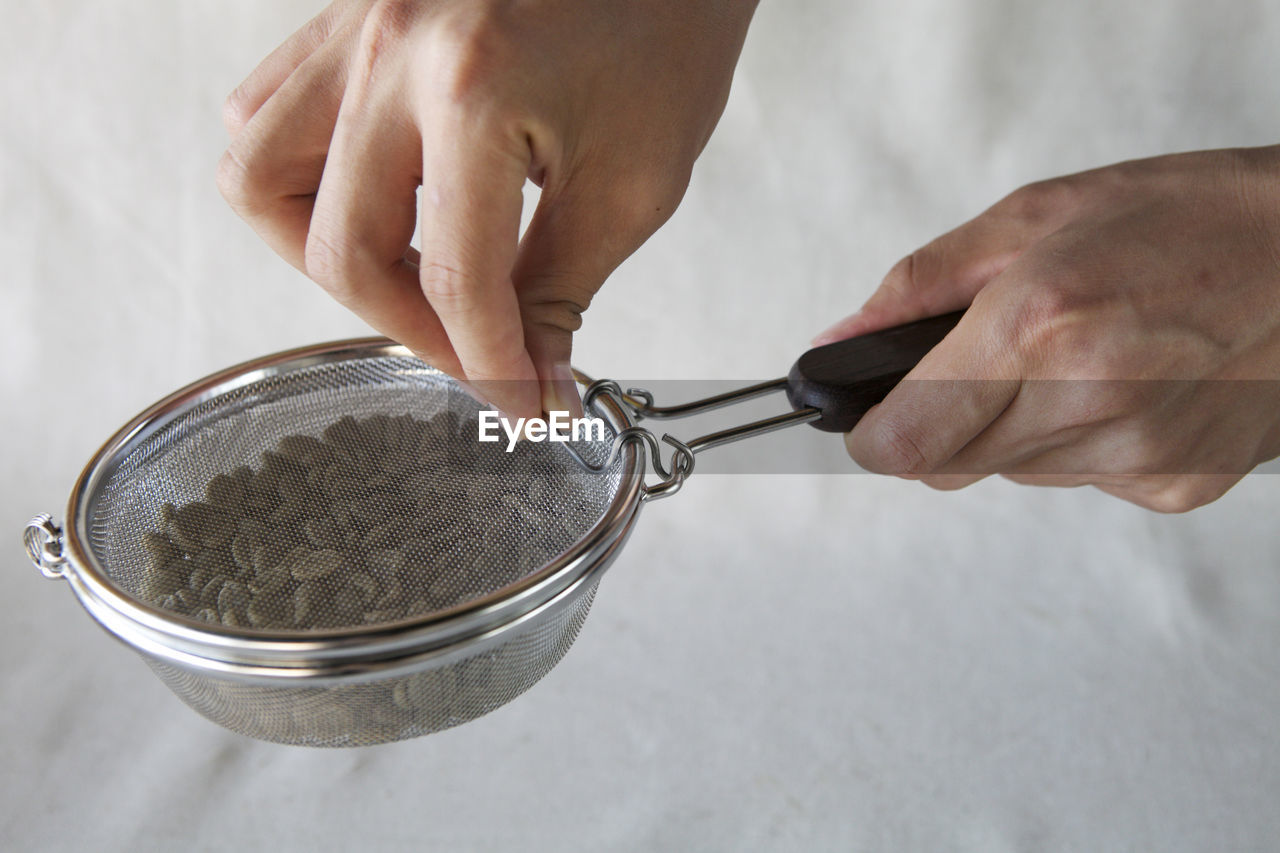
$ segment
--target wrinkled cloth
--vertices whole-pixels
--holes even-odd
[[[0,848],[11,850],[279,849],[636,850],[1251,850],[1273,846],[1280,829],[1280,476],[1257,473],[1215,504],[1183,516],[1156,516],[1088,489],[1031,489],[994,479],[954,494],[840,468],[844,475],[695,475],[676,497],[647,506],[568,657],[526,695],[489,716],[442,734],[373,749],[324,751],[256,743],[220,729],[182,706],[135,655],[92,623],[64,584],[43,581],[16,547],[22,523],[37,511],[61,512],[78,471],[110,433],[155,399],[213,370],[290,346],[369,333],[361,323],[276,257],[220,201],[212,177],[223,143],[221,97],[318,6],[297,1],[74,2],[9,3],[0,14],[0,384],[0,517],[9,530],[0,637]],[[896,259],[1030,180],[1167,151],[1280,142],[1280,14],[1271,2],[1019,3],[1012,0],[764,0],[746,45],[729,105],[678,213],[601,291],[578,338],[574,362],[589,373],[627,378],[767,379],[784,373],[813,333],[857,307]]]

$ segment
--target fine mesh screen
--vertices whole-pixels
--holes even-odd
[[[89,544],[110,577],[130,595],[175,613],[228,627],[302,632],[388,623],[453,607],[515,583],[573,546],[600,518],[619,488],[619,467],[600,475],[581,470],[560,444],[521,442],[509,453],[505,436],[493,444],[477,441],[477,403],[447,377],[413,359],[382,356],[317,365],[262,379],[205,401],[160,429],[120,459],[90,501]],[[608,447],[608,440],[574,443],[580,454],[598,460]]]
[[[592,584],[568,607],[515,633],[498,647],[479,652],[449,665],[431,668],[412,674],[353,684],[320,687],[244,684],[205,673],[194,673],[143,655],[151,667],[185,703],[212,721],[241,734],[278,743],[325,747],[367,746],[429,734],[472,720],[514,699],[543,677],[566,653],[586,618],[596,589]]]
[[[479,443],[476,402],[451,379],[414,359],[370,352],[345,360],[288,368],[212,396],[150,429],[110,460],[88,501],[85,539],[109,578],[128,595],[234,637],[256,628],[300,636],[329,629],[380,628],[442,611],[509,588],[574,547],[598,523],[619,493],[623,464],[595,473],[583,469],[559,442]],[[143,657],[181,699],[213,721],[247,735],[277,742],[323,746],[360,746],[413,737],[465,722],[498,707],[526,690],[561,659],[586,618],[597,583],[573,586],[532,615],[455,642],[449,652],[384,677],[334,677],[318,683],[286,677],[241,678],[195,665],[176,665],[143,650]],[[573,443],[574,451],[597,467],[606,458],[614,433]]]

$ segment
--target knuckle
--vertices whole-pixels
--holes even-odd
[[[604,276],[587,269],[578,270],[567,268],[562,270],[546,270],[524,273],[519,280],[519,295],[522,306],[533,308],[544,305],[563,303],[565,308],[580,314],[587,309]]]
[[[883,278],[880,287],[900,293],[904,293],[909,289],[909,285],[914,279],[914,267],[918,250],[896,261]]]
[[[260,198],[261,170],[258,159],[239,150],[239,146],[232,144],[219,159],[216,176],[216,184],[221,195],[232,208],[243,215],[253,213]]]
[[[1071,371],[1076,367],[1076,361],[1091,350],[1091,338],[1084,313],[1085,304],[1070,270],[1053,269],[1033,278],[1033,283],[1018,294],[1012,307],[1003,308],[1006,325],[1006,335],[1013,345],[1013,349],[1027,360],[1044,365],[1052,365],[1056,372]]]
[[[1132,418],[1127,434],[1122,434],[1118,443],[1113,443],[1112,470],[1124,477],[1132,478],[1140,487],[1167,492],[1172,496],[1201,496],[1199,503],[1206,503],[1222,495],[1234,481],[1227,475],[1214,471],[1244,469],[1232,459],[1211,453],[1207,455],[1195,433],[1187,430],[1176,419],[1145,411],[1140,417]]]
[[[1034,487],[1073,487],[1085,484],[1088,479],[1075,475],[1052,474],[1010,471],[999,474],[1004,479],[1021,486]]]
[[[1071,380],[1066,390],[1066,395],[1077,395],[1079,400],[1071,400],[1069,396],[1063,409],[1068,423],[1073,426],[1084,427],[1111,422],[1118,422],[1137,417],[1149,409],[1150,394],[1141,381],[1127,381],[1120,379],[1098,378]]]
[[[463,363],[466,378],[471,381],[502,383],[508,387],[514,387],[514,383],[525,381],[516,379],[522,372],[528,356],[521,342],[502,349],[485,350],[483,363],[473,360]]]
[[[359,42],[359,48],[364,56],[375,60],[405,41],[415,25],[421,9],[421,4],[412,0],[377,0],[367,12],[361,27]]]
[[[914,251],[894,264],[880,285],[880,289],[892,296],[895,303],[910,311],[928,313],[929,307],[926,303],[924,283],[939,278],[936,274],[939,266],[937,255],[928,247],[923,247]]]
[[[588,308],[603,276],[593,275],[590,271],[566,270],[546,270],[526,273],[520,277],[517,288],[521,312],[526,326],[537,327],[547,330],[574,333],[582,327],[582,315]]]
[[[572,298],[522,304],[522,311],[526,324],[571,333],[577,332],[582,327],[582,316],[586,306]]]
[[[432,28],[431,49],[423,53],[431,67],[430,72],[445,96],[454,103],[470,103],[479,96],[488,97],[489,83],[505,65],[511,62],[520,43],[513,37],[505,17],[489,4],[472,4],[469,8],[465,4],[456,11],[438,16]]]
[[[1172,457],[1168,438],[1157,424],[1139,416],[1122,415],[1113,434],[1114,440],[1110,455],[1109,472],[1126,477],[1138,478],[1144,482],[1151,481],[1171,473]]]
[[[1267,202],[1268,194],[1264,187],[1275,186],[1275,178],[1267,174],[1267,162],[1259,158],[1258,153],[1250,149],[1234,149],[1222,153],[1223,163],[1219,169],[1226,174],[1224,181],[1231,189],[1233,205],[1239,212],[1247,230],[1270,264],[1274,272],[1280,272],[1280,208]]]
[[[222,119],[228,134],[234,138],[252,118],[254,111],[250,99],[243,87],[237,87],[224,100],[222,110]]]
[[[877,418],[871,425],[861,452],[855,456],[855,460],[866,469],[878,473],[918,478],[928,473],[934,467],[925,451],[924,437],[917,424],[893,415],[886,415]]]
[[[1085,198],[1085,192],[1080,181],[1069,176],[1041,180],[1023,186],[1008,195],[997,204],[997,208],[1004,214],[1017,221],[1032,225],[1040,225],[1058,219],[1063,211],[1078,208]]]
[[[299,34],[299,41],[313,51],[329,39],[341,22],[344,12],[342,5],[336,3],[327,7],[321,12],[307,21],[303,26]]]
[[[421,290],[432,304],[446,303],[450,309],[457,308],[470,294],[472,290],[470,278],[458,267],[439,260],[428,260],[424,257],[419,266],[419,279]]]
[[[1176,514],[1185,513],[1213,502],[1224,494],[1225,490],[1212,477],[1201,477],[1192,475],[1168,479],[1162,478],[1162,482],[1144,495],[1140,503],[1147,508],[1164,514]]]
[[[1102,429],[1108,437],[1124,439],[1129,444],[1136,435],[1138,447],[1148,447],[1156,435],[1167,441],[1167,425],[1162,422],[1152,425],[1147,423],[1160,408],[1160,383],[1111,375],[1105,363],[1100,370],[1092,369],[1086,374],[1080,371],[1057,378],[1028,381],[1027,387],[1037,392],[1044,406],[1055,413],[1054,420],[1060,431],[1085,431],[1095,434]]]
[[[930,488],[937,491],[948,492],[957,491],[973,484],[976,480],[972,476],[956,474],[935,474],[920,478],[922,482]]]
[[[606,188],[601,189],[601,199],[613,225],[613,233],[627,245],[613,248],[610,254],[616,256],[619,249],[625,249],[624,256],[634,248],[634,243],[651,235],[669,219],[682,201],[687,190],[691,175],[691,166],[681,168],[671,163],[663,164],[638,164],[629,169],[612,171]]]
[[[347,302],[356,295],[359,279],[356,254],[346,240],[336,236],[327,229],[316,223],[308,232],[304,252],[304,265],[308,276],[340,302]]]
[[[399,53],[408,40],[420,13],[421,4],[408,0],[378,0],[369,9],[361,23],[357,39],[353,75],[358,80],[370,80],[389,58]]]

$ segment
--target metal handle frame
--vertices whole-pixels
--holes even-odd
[[[634,443],[647,450],[649,463],[661,480],[643,486],[643,500],[651,500],[675,494],[694,470],[696,453],[715,447],[820,419],[823,415],[820,409],[808,407],[724,429],[685,442],[665,432],[660,439],[650,430],[641,426],[630,427],[615,435],[607,460],[596,465],[586,460],[569,445],[565,446],[581,466],[598,474],[611,466],[626,443]],[[627,388],[625,393],[617,381],[605,379],[590,382],[583,396],[584,409],[591,410],[598,397],[604,395],[629,411],[638,422],[644,419],[676,419],[733,405],[743,401],[786,390],[787,378],[781,378],[671,407],[654,405],[652,393],[642,388]],[[664,463],[659,441],[672,447],[669,462]]]

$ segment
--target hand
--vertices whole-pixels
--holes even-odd
[[[381,332],[403,343],[424,360],[471,384],[507,414],[524,417],[579,407],[569,367],[571,337],[593,295],[608,275],[670,216],[686,189],[691,168],[719,119],[755,1],[633,0],[624,4],[579,0],[380,0],[338,0],[270,55],[228,99],[224,116],[232,141],[219,166],[219,187],[230,204],[276,251]],[[525,178],[542,186],[541,199],[523,240],[517,245]],[[416,215],[421,215],[421,253],[411,247]]]
[[[1150,509],[1181,512],[1215,500],[1257,464],[1280,454],[1280,147],[1196,153],[1131,162],[1023,187],[979,216],[899,262],[861,311],[819,338],[823,343],[971,305],[955,330],[846,437],[849,452],[865,469],[923,480],[936,488],[959,488],[996,472],[1018,482],[1072,486],[1089,484]]]

